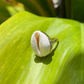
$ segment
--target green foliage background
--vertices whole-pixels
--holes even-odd
[[[84,84],[84,37],[84,23],[77,22],[80,21],[84,22],[83,15],[83,7],[82,9],[83,1],[81,0],[65,0],[66,10],[66,17],[72,19],[68,19],[56,18],[57,14],[57,13],[60,9],[61,3],[60,6],[56,9],[58,10],[54,9],[53,4],[51,1],[47,0],[38,0],[32,1],[34,0],[29,1],[25,0],[16,0],[19,2],[14,1],[10,0],[8,0],[8,2],[1,0],[0,3],[0,24],[1,22],[0,29],[0,84]],[[50,36],[50,38],[58,38],[59,42],[58,46],[55,46],[58,44],[53,44],[54,48],[53,50],[48,56],[41,58],[37,56],[36,56],[31,47],[31,41],[30,43],[32,33],[37,30],[39,30],[44,32]],[[76,2],[80,2],[79,5],[81,5],[79,9],[78,7],[79,6],[74,3]],[[73,19],[77,20],[79,21],[70,20]],[[79,13],[76,12],[80,11]],[[71,8],[69,6],[70,4]],[[49,17],[52,16],[54,17]],[[3,18],[4,16],[4,20]]]

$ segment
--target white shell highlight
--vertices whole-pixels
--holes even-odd
[[[45,56],[49,54],[51,49],[51,44],[48,36],[42,32],[40,31],[36,31],[32,34],[31,39],[31,44],[32,48],[36,55],[40,56],[41,57]]]

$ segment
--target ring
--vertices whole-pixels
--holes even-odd
[[[36,31],[32,34],[31,39],[31,46],[33,50],[37,56],[42,57],[47,56],[52,50],[52,44],[56,42],[58,39],[57,37],[55,40],[51,41],[51,40],[48,35],[43,32],[39,31]]]

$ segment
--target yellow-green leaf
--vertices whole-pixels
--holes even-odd
[[[1,25],[0,26],[0,84],[84,84],[84,42],[84,24],[76,21],[64,19],[52,18],[39,17],[27,12],[22,12],[15,15],[9,19]],[[39,30],[44,32],[50,36],[52,38],[58,38],[59,42],[58,46],[47,56],[42,58],[36,56],[31,47],[31,43],[30,42],[32,33],[37,30]]]

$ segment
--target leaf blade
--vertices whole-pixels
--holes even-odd
[[[83,36],[81,36],[81,28],[83,29],[83,24],[80,25],[80,23],[76,21],[63,19],[39,17],[30,13],[26,12],[22,12],[20,13],[19,13],[14,16],[1,25],[0,26],[0,40],[1,38],[0,47],[0,81],[1,79],[0,83],[7,84],[5,83],[14,84],[53,84],[57,83],[58,84],[62,84],[64,81],[64,84],[77,84],[80,82],[83,84],[84,80],[83,82],[84,75],[81,74],[83,73],[84,73],[83,61],[84,59],[82,54],[80,53],[84,52],[80,49],[84,48],[84,47],[83,40],[84,42]],[[42,58],[35,56],[35,55],[31,47],[30,42],[31,37],[32,33],[36,30],[39,30],[44,32],[48,34],[51,37],[58,37],[59,41],[59,43],[58,47],[47,56],[43,58]],[[82,43],[83,45],[81,45],[81,41],[82,39]],[[82,30],[82,34],[83,34],[83,32]],[[82,25],[82,27],[80,26]],[[82,75],[82,79],[81,77]],[[82,73],[81,72],[82,70]]]

